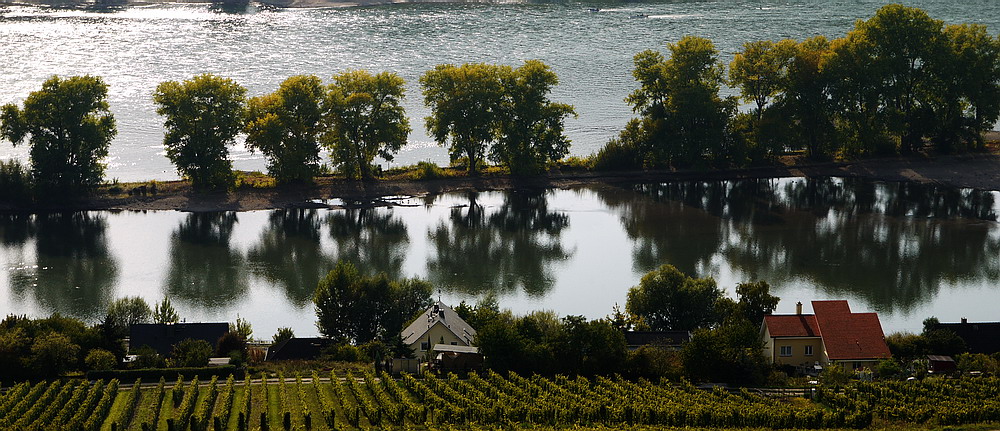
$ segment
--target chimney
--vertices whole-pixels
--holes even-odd
[[[801,302],[797,302],[796,305],[796,313],[797,315],[801,315],[802,313],[802,304]]]
[[[967,324],[968,322],[967,318],[966,317],[962,317],[960,321],[961,321],[962,324]]]

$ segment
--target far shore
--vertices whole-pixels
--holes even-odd
[[[158,194],[127,194],[128,190],[113,196],[102,193],[79,200],[67,200],[27,207],[0,206],[4,211],[37,212],[95,210],[171,210],[191,212],[230,211],[247,211],[298,208],[341,208],[345,206],[387,205],[380,199],[389,196],[420,196],[451,192],[526,189],[572,188],[594,184],[623,185],[654,182],[797,177],[852,177],[883,181],[903,181],[984,190],[1000,190],[1000,152],[994,152],[930,157],[923,156],[883,158],[844,162],[808,163],[794,157],[786,157],[776,166],[731,170],[699,171],[695,170],[606,172],[582,171],[555,171],[541,177],[521,178],[504,175],[447,178],[428,180],[393,180],[353,181],[321,176],[313,185],[276,187],[256,189],[242,188],[228,192],[197,193],[184,181],[158,182]]]

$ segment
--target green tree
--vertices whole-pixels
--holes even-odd
[[[639,285],[631,288],[628,293],[626,305],[627,312],[639,318],[654,331],[671,330],[691,330],[715,326],[722,318],[718,305],[723,296],[714,279],[710,278],[695,279],[684,274],[671,265],[664,265],[642,277]]]
[[[781,93],[786,86],[787,76],[795,50],[796,44],[793,40],[783,40],[777,43],[768,40],[745,42],[742,51],[737,53],[729,66],[729,80],[730,84],[739,88],[742,99],[747,102],[752,102],[756,105],[755,114],[759,120],[763,114],[765,106]]]
[[[436,66],[434,70],[427,71],[420,79],[425,105],[431,109],[431,115],[425,118],[427,130],[440,146],[447,145],[452,161],[465,157],[469,174],[478,173],[478,166],[496,138],[496,131],[503,111],[502,107],[504,93],[500,78],[505,68],[499,66],[486,64],[466,64],[459,66],[447,64]]]
[[[789,126],[799,141],[803,142],[808,156],[815,159],[826,158],[832,155],[834,144],[834,128],[829,86],[828,74],[822,71],[830,54],[830,43],[824,36],[815,36],[796,45],[793,57],[787,71],[784,91],[778,98],[776,103],[782,106],[786,112],[791,112]]]
[[[390,337],[398,333],[412,316],[430,304],[432,290],[429,283],[417,280],[390,281],[384,273],[371,277],[362,276],[352,264],[341,261],[319,284],[315,293],[314,302],[318,320],[317,327],[324,336],[346,342],[352,342],[358,345],[374,340],[392,341]]]
[[[737,305],[740,313],[748,322],[754,325],[760,325],[764,316],[772,313],[781,299],[770,294],[770,285],[764,281],[751,282],[739,283],[736,287],[736,291],[738,300]]]
[[[120,339],[127,336],[131,325],[150,322],[152,315],[152,311],[143,298],[139,297],[124,297],[113,302],[109,305],[102,323],[105,330],[116,339]]]
[[[967,125],[975,148],[980,149],[985,148],[983,132],[990,129],[1000,116],[1000,40],[990,37],[985,25],[968,24],[946,26],[944,31],[949,51],[949,59],[944,65],[949,73],[939,81],[954,84],[954,88],[939,89],[938,97],[946,97],[950,95],[958,95],[967,104],[967,118],[957,114],[960,124]]]
[[[152,319],[154,323],[162,324],[171,323],[177,323],[180,319],[178,314],[172,305],[168,297],[165,296],[162,302],[155,305],[153,310]]]
[[[206,341],[187,338],[181,341],[174,346],[172,351],[171,358],[172,366],[177,367],[203,367],[208,365],[209,359],[214,351],[212,345]]]
[[[292,328],[286,327],[280,327],[277,331],[272,337],[272,344],[276,345],[284,341],[289,339],[294,338],[294,332]]]
[[[249,340],[252,338],[253,332],[252,326],[249,321],[238,316],[234,323],[230,323],[229,327],[229,332],[235,333],[239,336],[244,340]]]
[[[660,52],[648,50],[635,55],[633,75],[641,86],[625,99],[641,117],[640,122],[641,133],[632,135],[644,137],[644,146],[657,162],[676,165],[699,165],[709,161],[720,161],[725,159],[726,129],[730,118],[735,110],[736,100],[719,98],[719,90],[723,82],[724,69],[718,59],[718,53],[710,40],[692,36],[686,36],[675,44],[667,44],[671,57],[666,60]]]
[[[29,94],[22,109],[13,104],[4,105],[0,110],[0,138],[8,139],[16,145],[29,139],[31,168],[36,185],[46,190],[67,193],[88,189],[102,182],[105,166],[102,161],[108,154],[110,143],[117,133],[115,121],[107,102],[107,86],[100,77],[88,76],[72,76],[63,80],[55,75],[44,82],[41,89]]]
[[[267,159],[268,173],[281,183],[294,182],[309,182],[319,171],[319,138],[324,128],[323,124],[325,91],[320,78],[314,76],[298,75],[286,79],[274,93],[252,98],[248,101],[248,119],[245,129],[247,136],[246,142],[249,149],[263,153]]]
[[[91,349],[87,354],[84,360],[88,370],[109,370],[114,369],[117,364],[117,359],[113,353],[103,349]]]
[[[372,166],[376,155],[390,162],[396,153],[406,144],[411,129],[402,104],[405,81],[394,73],[384,72],[373,75],[366,71],[358,70],[345,72],[333,77],[334,83],[329,86],[327,101],[329,108],[327,122],[329,128],[324,142],[329,146],[334,161],[348,177],[373,178]]]
[[[39,374],[50,376],[58,376],[69,370],[77,363],[80,350],[80,346],[72,342],[66,335],[56,332],[50,332],[36,338],[31,346],[31,365]]]
[[[932,19],[925,11],[897,4],[889,4],[879,9],[873,17],[866,21],[858,21],[847,37],[847,51],[853,57],[849,63],[851,67],[843,72],[856,75],[867,84],[861,91],[869,94],[858,95],[867,103],[875,103],[880,113],[879,120],[883,121],[903,152],[915,152],[922,144],[923,138],[928,132],[931,90],[935,79],[935,64],[947,60],[942,54],[944,40],[941,21]],[[846,51],[835,52],[838,56]]]
[[[200,189],[227,187],[232,182],[232,172],[228,147],[235,143],[235,137],[243,128],[245,115],[246,89],[233,80],[203,73],[183,82],[169,81],[159,84],[153,96],[158,114],[165,117],[164,125],[166,129],[164,140],[167,156],[176,167],[180,174],[191,179],[193,187]]]
[[[564,120],[567,116],[576,115],[572,105],[552,102],[547,97],[554,86],[558,84],[558,77],[542,61],[530,60],[517,69],[503,68],[501,76],[502,90],[504,94],[501,120],[499,126],[499,136],[492,148],[491,155],[494,161],[509,168],[513,174],[537,174],[546,170],[548,163],[558,160],[568,154],[570,141],[564,134]]]

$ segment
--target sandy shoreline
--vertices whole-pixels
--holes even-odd
[[[738,170],[704,171],[562,172],[554,172],[544,177],[530,178],[515,178],[504,176],[473,178],[454,178],[414,181],[387,180],[367,182],[320,178],[315,185],[264,189],[241,189],[226,193],[195,193],[184,183],[175,183],[161,189],[176,189],[169,192],[143,196],[97,197],[76,201],[66,201],[27,208],[5,207],[6,211],[28,211],[32,212],[90,210],[171,210],[195,212],[214,211],[247,211],[289,208],[338,208],[345,202],[349,205],[378,205],[379,198],[390,196],[418,196],[448,192],[523,189],[570,188],[593,184],[625,185],[635,183],[692,180],[716,180],[754,178],[808,177],[855,177],[886,181],[907,181],[983,190],[1000,190],[1000,155],[993,152],[951,156],[871,159],[852,162],[785,165]]]

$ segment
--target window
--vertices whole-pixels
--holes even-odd
[[[812,356],[813,354],[813,346],[809,345],[805,346],[804,354],[807,356]]]
[[[780,346],[780,356],[791,356],[792,354],[792,346]]]
[[[458,345],[458,343],[453,341],[454,342],[449,343],[452,345]]]
[[[421,342],[421,346],[420,347],[421,351],[425,351],[429,349],[429,343],[427,342]]]

